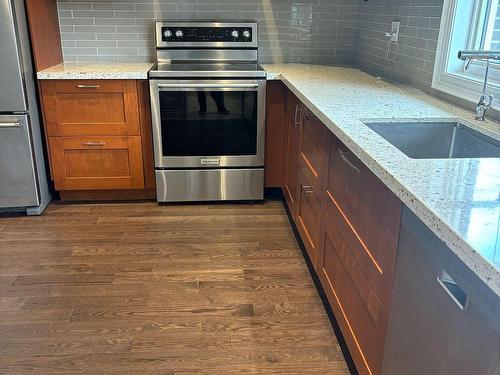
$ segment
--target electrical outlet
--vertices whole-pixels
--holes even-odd
[[[400,25],[400,21],[393,21],[391,27],[391,42],[398,42],[399,36]]]

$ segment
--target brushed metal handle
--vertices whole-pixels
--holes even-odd
[[[313,194],[314,192],[314,190],[311,185],[301,185],[301,187],[302,191],[306,194]]]
[[[80,84],[75,87],[79,88],[98,88],[102,87],[98,84]]]
[[[295,117],[294,121],[295,125],[296,128],[300,126],[300,120],[299,116],[300,112],[300,106],[297,102],[295,112]]]
[[[18,128],[22,126],[22,122],[8,122],[4,123],[0,123],[0,128]]]
[[[439,277],[437,277],[437,282],[444,290],[453,301],[462,311],[466,311],[468,307],[469,302],[469,298],[465,292],[455,281],[444,269]]]
[[[162,83],[158,84],[158,88],[177,88],[181,89],[188,88],[197,88],[202,89],[219,88],[224,89],[224,88],[247,89],[249,88],[254,89],[258,88],[258,84],[250,83],[230,84],[232,83]]]
[[[104,142],[83,142],[82,145],[87,146],[104,146],[107,144]]]
[[[345,163],[347,165],[358,174],[360,173],[360,169],[353,164],[345,155],[351,153],[347,151],[342,151],[339,147],[338,150],[340,156]]]

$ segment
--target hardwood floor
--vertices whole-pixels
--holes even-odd
[[[326,313],[312,281],[281,202],[271,201],[263,204],[247,205],[185,205],[159,206],[154,203],[51,205],[42,217],[0,217],[0,374],[236,374],[350,374]]]

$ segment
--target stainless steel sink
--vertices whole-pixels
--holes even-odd
[[[416,159],[470,158],[500,158],[500,141],[496,140],[470,128],[463,124],[458,122],[372,122],[364,124],[374,131],[411,158]]]

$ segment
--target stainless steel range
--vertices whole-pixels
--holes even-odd
[[[257,27],[256,22],[156,22],[156,40],[157,66],[150,71],[150,83],[158,202],[237,200],[263,200],[264,175],[265,113],[266,72],[257,64],[258,52]]]

